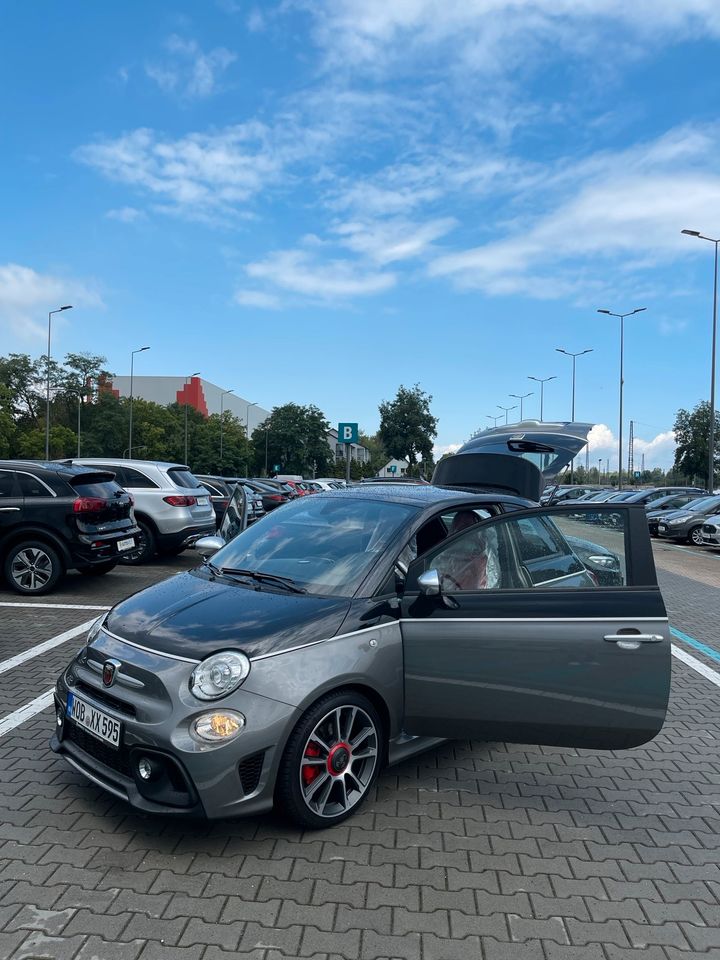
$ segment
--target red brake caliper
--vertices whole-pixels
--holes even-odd
[[[318,765],[307,765],[302,768],[302,778],[306,786],[314,781],[321,771],[322,767],[319,763]],[[318,746],[312,742],[307,745],[305,753],[305,757],[314,759],[320,756],[320,750]]]

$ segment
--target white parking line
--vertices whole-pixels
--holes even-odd
[[[0,662],[0,674],[4,673],[41,654],[89,630],[96,618],[94,618],[83,623],[30,648],[15,656],[6,660]]]
[[[715,685],[720,687],[720,674],[680,648],[673,644],[671,647],[673,655]]]
[[[51,603],[23,602],[0,602],[0,607],[23,608],[33,608],[69,610],[89,610],[106,611],[110,609],[110,606]]]
[[[53,690],[52,688],[47,691],[0,720],[0,739],[21,724],[49,706],[50,706],[53,700]]]

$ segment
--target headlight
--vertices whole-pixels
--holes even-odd
[[[212,655],[194,669],[190,682],[190,689],[194,696],[202,700],[213,700],[227,695],[234,691],[244,680],[250,672],[250,661],[244,654],[232,651],[227,651]]]
[[[208,742],[218,742],[227,741],[237,736],[245,726],[245,719],[242,714],[232,711],[224,711],[205,714],[196,719],[191,726],[191,731],[196,739]]]
[[[89,631],[86,640],[86,645],[92,643],[99,633],[105,618],[105,615],[103,614],[94,622]]]
[[[685,522],[689,518],[685,517],[680,517],[673,519],[669,519],[666,521],[668,525],[672,525],[673,526],[681,524]]]

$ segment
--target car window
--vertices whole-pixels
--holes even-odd
[[[187,468],[168,468],[167,474],[171,481],[177,486],[190,489],[198,489],[201,485],[195,476]]]
[[[452,593],[490,589],[619,587],[627,584],[625,513],[620,511],[591,515],[563,511],[562,513],[544,512],[534,516],[516,517],[508,516],[495,523],[475,525],[427,555],[424,569],[437,569],[444,592]]]
[[[124,475],[122,485],[126,487],[139,488],[153,488],[157,489],[158,485],[143,473],[136,469],[127,466],[123,466],[122,471]]]
[[[23,496],[27,498],[38,497],[48,497],[53,495],[45,484],[32,474],[24,473],[18,473],[18,478],[21,492]]]
[[[285,504],[275,517],[269,517],[239,534],[213,557],[213,563],[218,567],[242,568],[289,578],[312,594],[352,597],[370,570],[403,528],[418,511],[414,506],[370,499],[353,501],[332,498],[302,497]]]
[[[0,498],[14,497],[18,496],[17,489],[15,483],[15,474],[9,471],[2,470],[0,473]]]

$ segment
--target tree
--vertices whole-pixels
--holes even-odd
[[[39,414],[44,411],[45,394],[43,388],[45,363],[39,360],[33,361],[29,355],[12,353],[5,357],[0,357],[0,383],[7,388],[12,399],[14,416],[18,419],[26,419],[34,422],[38,420]]]
[[[331,426],[322,412],[314,405],[303,406],[292,403],[273,408],[269,417],[255,428],[252,435],[255,468],[258,472],[264,470],[267,455],[268,472],[272,474],[275,464],[280,466],[280,472],[310,476],[314,473],[327,474],[335,460],[327,438]]]
[[[378,432],[372,436],[360,431],[359,436],[359,443],[364,446],[369,450],[370,456],[369,464],[364,464],[364,476],[371,476],[379,472],[389,459]]]
[[[11,456],[16,434],[16,428],[13,416],[13,408],[12,399],[9,389],[0,383],[0,458],[7,458]]]
[[[674,469],[693,481],[705,485],[708,480],[709,456],[710,404],[706,401],[700,401],[691,412],[683,408],[678,410],[673,428],[677,443],[674,462]],[[716,443],[720,440],[720,413],[715,410],[715,431]],[[716,445],[714,462],[714,474],[716,479],[720,463],[720,456]]]
[[[379,406],[381,420],[378,435],[386,452],[393,458],[409,460],[411,474],[419,459],[432,465],[432,454],[433,442],[437,434],[437,420],[430,412],[431,395],[426,394],[417,383],[412,389],[401,385],[394,400],[388,402],[384,400]]]

